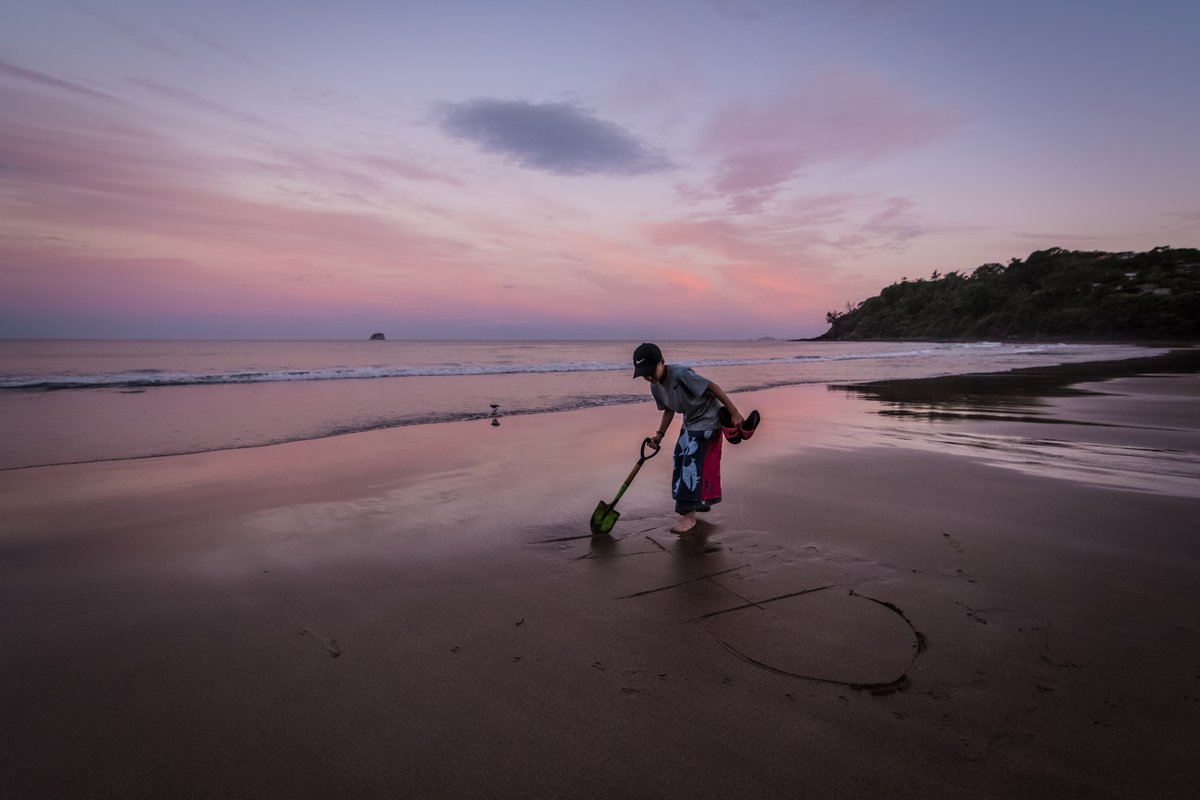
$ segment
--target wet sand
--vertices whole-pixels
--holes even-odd
[[[659,416],[649,405],[407,428],[257,449],[0,473],[0,683],[0,772],[7,797],[929,797],[1189,797],[1200,776],[1193,745],[1200,726],[1200,537],[1200,377],[1157,362],[1104,374],[1076,370],[1060,388],[901,399],[819,386],[769,390],[737,398],[765,415],[757,437],[724,453],[725,498],[688,538],[670,535],[669,455],[649,461],[619,506],[622,515],[611,538],[591,539],[586,522],[598,500],[610,500]]]

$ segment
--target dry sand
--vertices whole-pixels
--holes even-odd
[[[1191,797],[1200,778],[1195,749],[1200,726],[1200,472],[1200,379],[1192,373],[1121,378],[1018,405],[982,399],[909,407],[821,386],[769,390],[737,399],[765,416],[757,437],[724,453],[725,499],[688,538],[670,535],[669,455],[650,461],[624,499],[614,537],[592,540],[586,522],[597,500],[610,500],[659,416],[649,405],[400,429],[244,451],[0,472],[0,682],[0,774],[5,798],[618,797]],[[1104,466],[1131,457],[1142,471]]]

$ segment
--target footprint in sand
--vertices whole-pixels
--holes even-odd
[[[304,636],[308,634],[312,634],[312,638],[320,644],[322,648],[334,658],[338,658],[342,653],[342,649],[336,640],[322,636],[310,630],[306,629],[300,631],[299,635]]]

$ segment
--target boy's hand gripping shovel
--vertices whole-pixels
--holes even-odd
[[[641,445],[640,457],[618,492],[612,503],[600,502],[592,515],[590,524],[592,536],[610,533],[620,515],[615,507],[638,473],[644,462],[658,453],[660,449],[650,438],[646,438]],[[647,455],[647,447],[651,448],[651,452]]]

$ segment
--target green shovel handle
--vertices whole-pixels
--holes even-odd
[[[615,506],[633,481],[645,461],[655,456],[661,448],[655,445],[651,438],[647,438],[642,442],[640,457],[619,490],[611,505]],[[646,448],[651,447],[651,452],[647,455]]]

